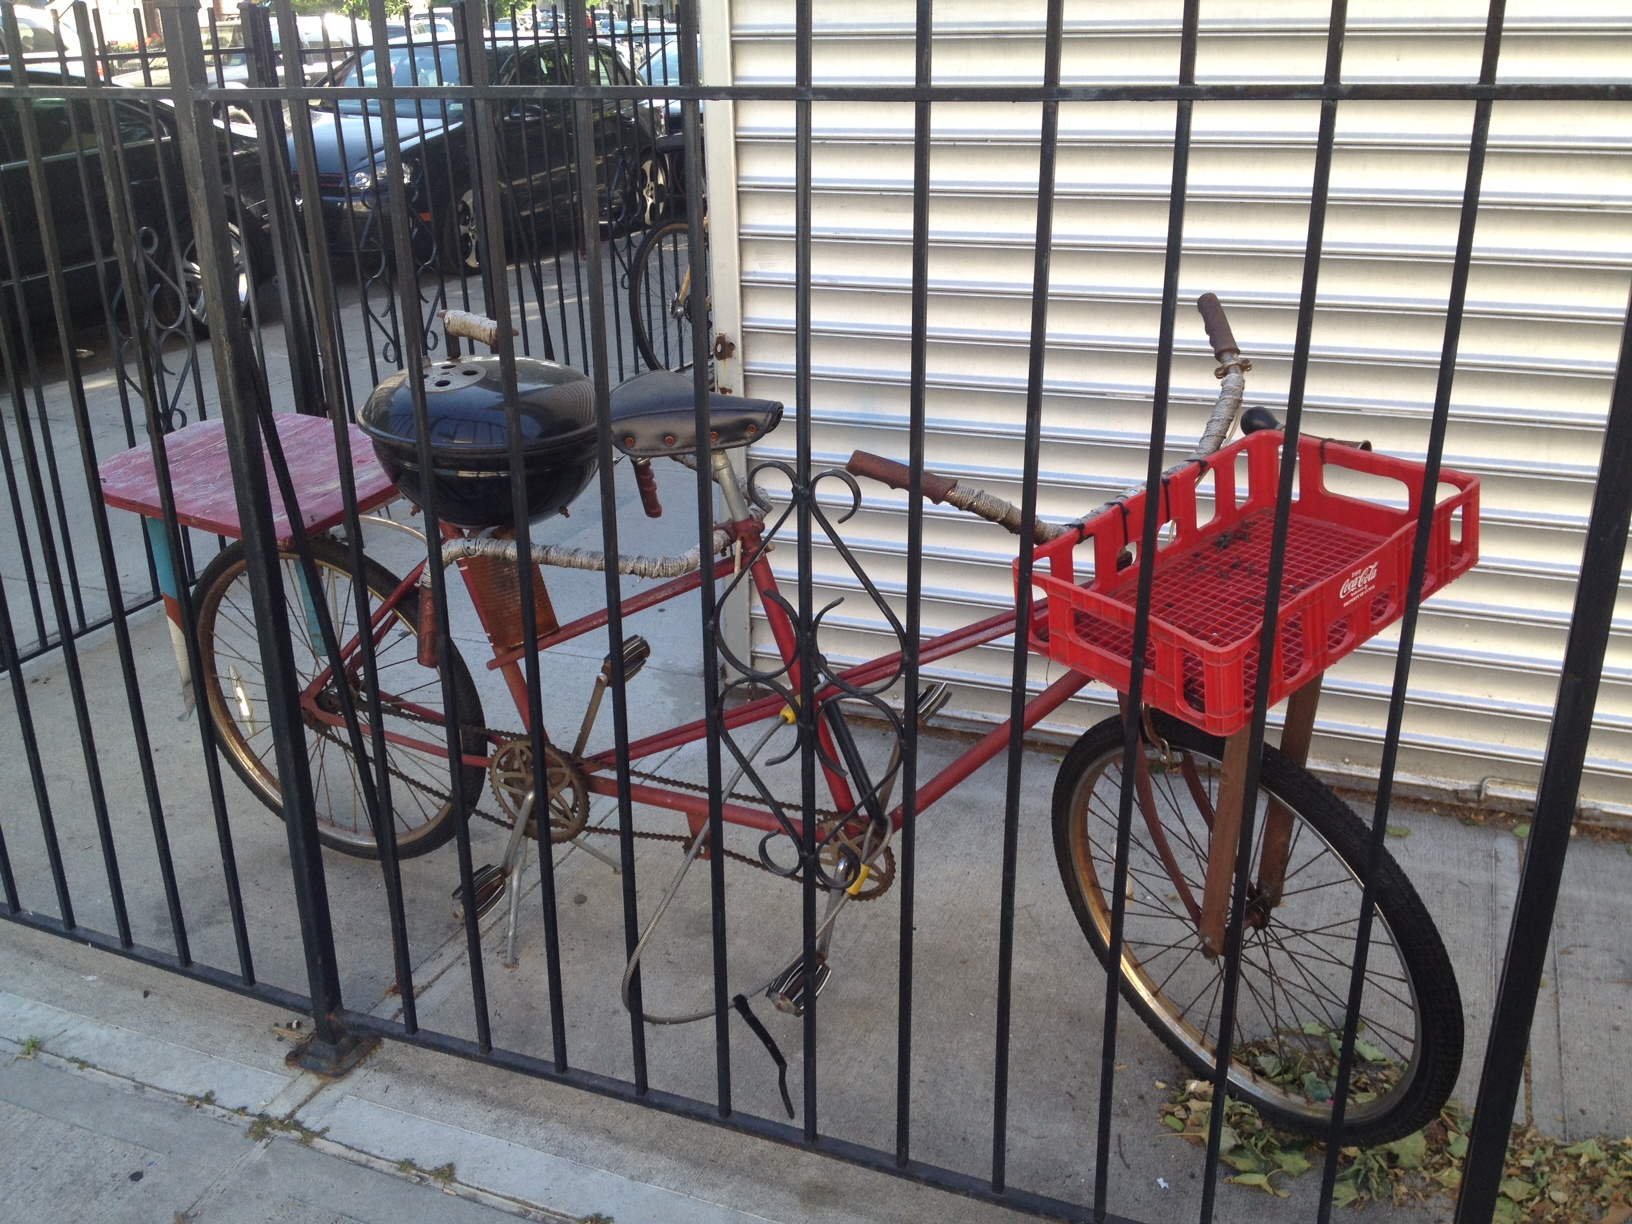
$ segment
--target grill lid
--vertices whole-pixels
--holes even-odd
[[[508,435],[499,357],[491,354],[430,363],[415,375],[425,388],[432,450],[439,463],[469,459],[501,459],[508,451]],[[576,369],[535,359],[515,360],[523,451],[530,456],[593,447],[595,438],[594,384]],[[377,443],[391,444],[411,455],[417,442],[409,370],[387,377],[372,393],[359,414],[358,425]]]

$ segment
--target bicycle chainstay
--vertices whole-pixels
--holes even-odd
[[[865,902],[881,897],[894,884],[896,861],[892,847],[885,845],[879,866],[868,877],[877,884],[852,895],[853,900]],[[708,787],[654,773],[630,768],[631,778],[701,794],[708,794]],[[443,803],[451,801],[451,795],[403,773],[387,761],[388,772],[403,783]],[[798,871],[786,877],[774,871],[759,859],[725,847],[724,854],[730,860],[797,882],[800,877]],[[632,835],[638,839],[687,845],[692,841],[690,835],[633,829]],[[513,821],[473,806],[470,814],[507,830],[513,828]],[[514,733],[486,727],[466,727],[465,732],[498,739],[516,739]],[[333,727],[313,728],[349,753],[350,746]],[[396,717],[430,726],[445,725],[401,709],[392,712]],[[817,807],[816,815],[829,825],[843,818],[835,811]],[[581,833],[615,834],[620,831],[617,827],[586,825]],[[758,797],[733,791],[726,798],[749,804],[761,802]]]

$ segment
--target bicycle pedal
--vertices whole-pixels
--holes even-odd
[[[807,991],[811,985],[810,978],[806,975],[803,957],[798,957],[773,980],[766,994],[778,1011],[796,1016],[804,1015]],[[825,960],[819,960],[814,974],[814,996],[819,996],[831,976],[831,969]]]
[[[476,902],[476,915],[478,919],[485,917],[505,894],[507,885],[507,874],[502,867],[488,863],[473,873],[472,881]],[[465,916],[463,900],[463,884],[453,890],[451,896],[454,903],[455,919],[462,922]]]

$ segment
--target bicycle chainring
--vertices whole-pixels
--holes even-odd
[[[583,774],[573,762],[551,744],[545,746],[550,836],[554,843],[570,842],[583,831],[589,816],[588,789]],[[489,776],[495,797],[513,828],[528,795],[534,792],[536,783],[531,742],[526,738],[514,737],[504,741],[494,753],[489,765]],[[529,819],[527,835],[537,838],[536,814]]]

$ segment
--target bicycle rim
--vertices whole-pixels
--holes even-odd
[[[1254,824],[1254,879],[1262,849],[1270,791],[1295,814],[1283,898],[1260,927],[1248,922],[1243,937],[1231,1070],[1232,1094],[1251,1102],[1283,1125],[1307,1133],[1322,1134],[1330,1118],[1330,1091],[1345,1016],[1360,905],[1361,881],[1351,861],[1357,860],[1359,823],[1350,813],[1324,810],[1318,798],[1343,806],[1312,778],[1271,750],[1267,753]],[[1156,833],[1136,798],[1133,811],[1120,975],[1125,995],[1152,1027],[1195,1071],[1211,1075],[1221,1014],[1224,961],[1203,956],[1192,916],[1164,858]],[[1379,888],[1346,1128],[1385,1126],[1416,1080],[1424,1044],[1417,985],[1391,924],[1394,895]],[[1123,756],[1119,719],[1112,734],[1101,737],[1068,801],[1069,849],[1062,849],[1062,868],[1076,873],[1080,916],[1102,962],[1108,953],[1115,841]],[[1202,744],[1173,742],[1172,758],[1145,744],[1159,829],[1184,888],[1198,905],[1203,895],[1209,834],[1202,804],[1217,804],[1221,761]],[[1320,789],[1313,793],[1278,775],[1291,773]]]
[[[199,622],[211,709],[220,745],[235,769],[263,801],[281,811],[281,794],[247,570],[241,555],[202,594]],[[346,853],[370,856],[378,852],[363,796],[359,771],[344,725],[323,722],[308,710],[305,715],[307,750],[320,835],[325,843]],[[445,740],[441,679],[438,672],[418,664],[417,636],[407,608],[394,613],[375,649],[385,731],[441,748]],[[445,757],[394,743],[387,750],[393,820],[399,852],[405,856],[430,850],[451,834],[448,766]],[[298,684],[304,691],[326,664],[314,612],[307,604],[297,558],[279,557]],[[321,587],[318,597],[328,610],[342,646],[357,634],[352,580],[340,562],[314,541],[314,551]],[[362,688],[360,659],[353,658],[350,691],[367,735],[367,700]],[[338,692],[332,679],[315,701],[326,713],[339,714]],[[392,590],[387,576],[370,582],[374,606]]]
[[[677,219],[649,232],[636,256],[630,279],[630,315],[637,349],[648,368],[687,372],[693,365],[693,333],[690,296],[691,270],[689,222]]]

